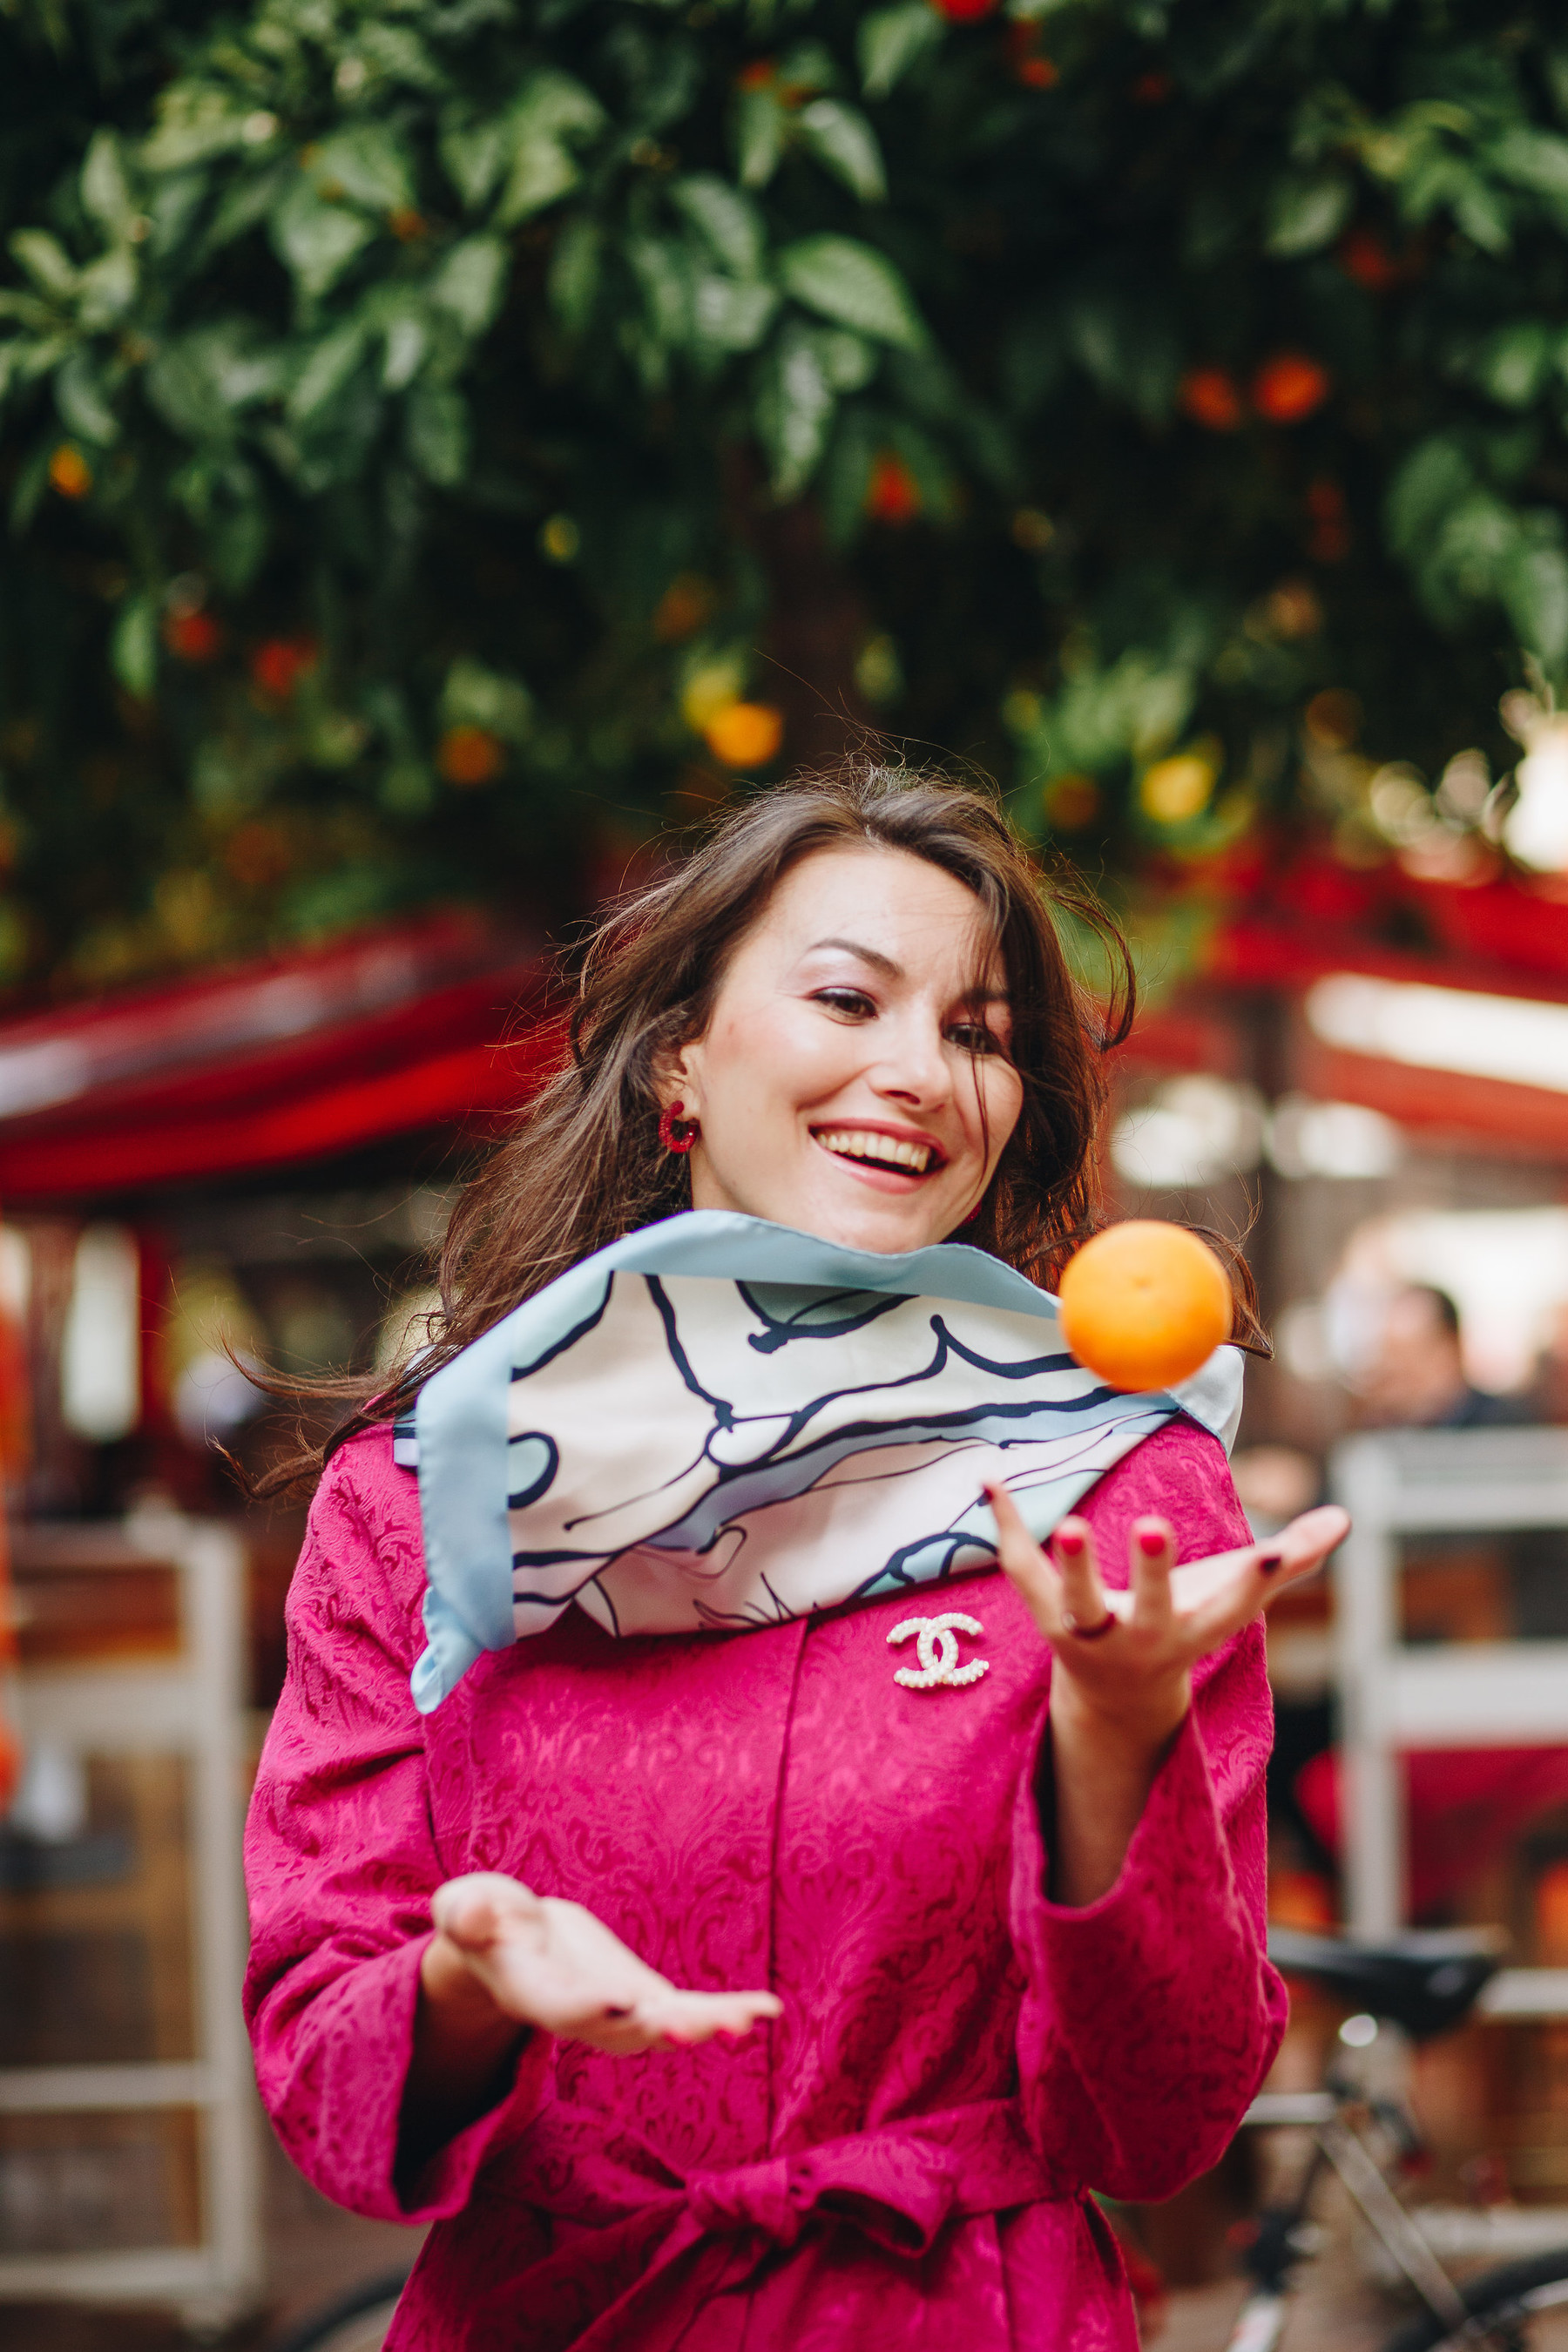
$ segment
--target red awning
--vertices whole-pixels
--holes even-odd
[[[97,1001],[0,1023],[0,1202],[102,1195],[310,1161],[430,1128],[470,1123],[517,1106],[561,1049],[558,1031],[542,1018],[547,969],[539,950],[463,915],[441,915],[356,935],[346,941],[224,969],[174,985],[121,992]]]

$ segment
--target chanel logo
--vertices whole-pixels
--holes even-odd
[[[929,1690],[945,1686],[959,1687],[977,1682],[988,1670],[988,1660],[973,1659],[961,1668],[958,1664],[958,1633],[978,1637],[984,1632],[981,1623],[964,1613],[949,1612],[934,1618],[912,1618],[900,1622],[887,1635],[889,1645],[898,1645],[918,1636],[918,1668],[900,1667],[893,1677],[900,1685],[912,1689]]]

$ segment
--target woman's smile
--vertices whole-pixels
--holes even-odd
[[[894,1192],[916,1190],[947,1163],[939,1143],[930,1136],[882,1124],[858,1122],[812,1129],[814,1139],[831,1156],[839,1161],[855,1180]]]

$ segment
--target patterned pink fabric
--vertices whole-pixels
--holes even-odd
[[[266,1748],[247,1839],[255,1948],[247,1997],[262,2093],[288,2153],[326,2195],[364,2214],[436,2221],[388,2343],[402,2352],[786,2352],[1132,2351],[1137,2340],[1117,2249],[1088,2191],[1164,2197],[1217,2158],[1277,2047],[1285,1998],[1264,1958],[1264,1766],[1271,1726],[1258,1627],[1204,1664],[1196,1707],[1160,1773],[1116,1886],[1077,1911],[1049,1904],[1036,1792],[1050,1656],[1000,1573],[745,1635],[613,1641],[575,1611],[547,1634],[485,1657],[435,1715],[420,1719],[408,1698],[423,1582],[416,1486],[375,1433],[343,1448],[322,1484],[289,1601],[289,1679]],[[620,2060],[535,2036],[501,2102],[406,2180],[396,2170],[398,2116],[432,1890],[446,1878],[482,1867],[585,1903],[659,1969],[694,1987],[772,1986],[784,2014],[746,2041]],[[1188,1559],[1247,1539],[1218,1445],[1181,1422],[1148,1440],[1101,1482],[1086,1507],[1114,1574],[1139,1511],[1164,1510]],[[963,1688],[899,1686],[888,1632],[905,1616],[957,1606],[980,1620],[987,1675]]]

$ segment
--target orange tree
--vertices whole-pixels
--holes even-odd
[[[1113,872],[1212,867],[1237,843],[1327,828],[1352,856],[1418,819],[1462,835],[1486,795],[1489,712],[1523,668],[1542,696],[1567,660],[1568,40],[1552,8],[1461,0],[252,0],[224,12],[134,0],[3,0],[0,162],[9,270],[0,296],[0,457],[12,532],[0,592],[2,975],[92,978],[355,919],[431,891],[576,897],[585,856],[870,723],[997,772],[1024,828]],[[1378,808],[1368,780],[1394,754],[1415,762]]]

